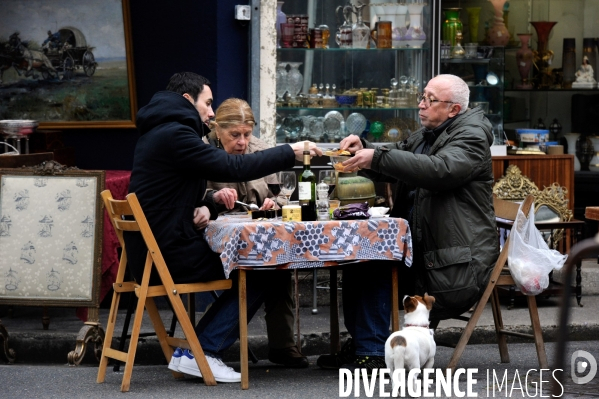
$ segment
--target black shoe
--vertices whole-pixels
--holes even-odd
[[[270,349],[269,352],[268,359],[273,363],[282,365],[286,367],[295,368],[305,368],[309,366],[308,358],[302,354],[298,349],[296,345],[288,348],[278,349]]]
[[[348,369],[352,372],[357,369],[367,369],[367,375],[371,375],[372,371],[375,369],[387,368],[384,356],[368,356],[358,355],[353,362],[348,364],[344,364],[341,368]]]
[[[317,365],[324,369],[338,369],[345,364],[352,363],[355,358],[355,346],[354,346],[351,338],[349,338],[342,347],[341,350],[334,355],[321,355],[317,360]]]

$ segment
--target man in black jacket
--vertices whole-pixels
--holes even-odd
[[[206,123],[214,114],[212,110],[212,95],[208,80],[194,73],[186,72],[173,75],[166,91],[156,92],[149,104],[138,111],[137,124],[140,135],[136,147],[129,191],[137,194],[175,283],[199,282],[225,278],[219,255],[211,251],[202,235],[208,221],[218,216],[214,203],[203,200],[206,189],[206,180],[225,182],[253,180],[294,166],[295,159],[302,160],[304,142],[279,146],[248,155],[231,155],[203,142],[202,138],[209,130]],[[220,354],[235,342],[239,335],[237,288],[224,292],[201,319],[195,328],[217,382],[240,382],[240,374],[221,363]],[[248,275],[247,289],[248,321],[261,305],[269,285],[276,284],[277,273],[266,273],[257,277]],[[130,267],[136,280],[140,282],[145,258],[145,246],[139,234],[124,233]],[[201,376],[191,353],[177,351],[169,367],[192,375]],[[230,193],[213,200],[232,208],[236,195]],[[323,155],[313,142],[309,144],[313,155]]]
[[[341,141],[339,148],[348,150],[356,155],[343,163],[346,170],[364,170],[369,177],[397,182],[397,187],[391,216],[408,220],[413,241],[414,261],[411,268],[400,268],[400,283],[412,284],[408,294],[429,292],[436,300],[430,319],[443,319],[462,314],[470,308],[483,293],[498,255],[498,246],[492,195],[493,178],[490,146],[493,141],[492,126],[480,108],[468,109],[469,88],[461,78],[453,75],[439,75],[429,81],[423,93],[418,97],[419,115],[423,128],[414,133],[405,141],[376,147],[357,136],[350,136]],[[386,280],[390,275],[386,269],[380,268],[380,285],[386,292],[378,298],[385,303],[374,304],[367,293],[359,290],[359,285],[347,285],[350,280],[360,284],[360,278],[348,277],[361,270],[348,268],[344,272],[343,291],[359,293],[360,298],[353,297],[354,304],[348,307],[344,302],[344,314],[356,314],[356,308],[365,315],[359,320],[354,315],[349,321],[355,325],[346,325],[353,338],[355,362],[348,367],[371,367],[384,352],[384,340],[379,333],[374,341],[359,325],[379,326],[378,331],[389,325],[389,312],[378,311],[391,298]],[[349,346],[341,357],[346,361],[353,355]],[[320,363],[334,364],[337,359],[325,358]],[[377,270],[369,268],[370,276]]]

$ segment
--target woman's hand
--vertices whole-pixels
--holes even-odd
[[[235,205],[235,201],[237,200],[237,193],[235,189],[229,188],[224,188],[219,190],[214,193],[213,198],[214,202],[218,204],[222,204],[228,209],[233,209]]]
[[[203,207],[196,208],[194,209],[193,220],[194,226],[199,230],[203,229],[207,226],[208,222],[210,219],[210,213],[209,209],[205,206],[201,206]]]
[[[265,199],[262,206],[259,210],[266,210],[273,209],[275,206],[276,205],[274,201],[270,198],[265,198]]]

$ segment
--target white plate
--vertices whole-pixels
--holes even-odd
[[[386,215],[371,215],[371,218],[388,218],[389,216],[389,214],[384,214]]]

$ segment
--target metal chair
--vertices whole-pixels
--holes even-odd
[[[123,231],[133,231],[141,234],[148,249],[143,276],[140,283],[133,281],[124,281],[127,264],[127,251],[124,245],[115,284],[113,284],[114,293],[106,330],[104,344],[97,377],[98,384],[104,382],[109,358],[125,362],[121,391],[125,392],[129,390],[132,371],[137,348],[144,310],[147,310],[167,362],[171,359],[175,346],[190,349],[193,353],[206,385],[217,385],[181,298],[182,294],[228,289],[232,287],[232,280],[219,280],[208,282],[188,284],[174,284],[163,257],[135,193],[128,194],[126,200],[114,200],[109,190],[105,190],[101,194],[119,240],[123,242]],[[135,293],[138,299],[129,345],[125,352],[111,347],[121,295],[126,292]],[[185,338],[177,338],[168,336],[153,297],[166,296],[180,324]],[[162,283],[162,285],[150,285],[150,275],[155,268]],[[240,334],[247,336],[247,325],[240,325]],[[183,374],[172,371],[174,378],[182,378]],[[124,216],[133,217],[133,220],[125,220]]]

